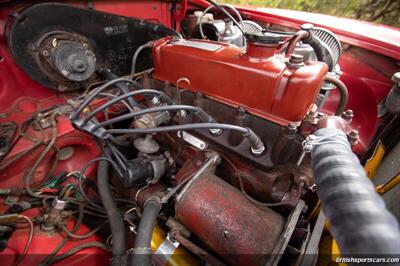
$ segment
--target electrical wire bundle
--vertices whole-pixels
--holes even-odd
[[[162,92],[157,90],[149,89],[145,89],[138,83],[129,79],[117,78],[93,90],[74,112],[72,112],[70,118],[76,127],[93,135],[100,141],[104,142],[105,148],[113,157],[116,163],[116,171],[120,174],[127,170],[125,166],[126,162],[126,158],[115,148],[113,143],[117,134],[127,134],[136,136],[142,134],[151,134],[176,131],[203,129],[209,129],[210,131],[219,133],[223,130],[232,130],[240,133],[247,138],[252,151],[254,155],[261,155],[265,151],[265,147],[259,137],[250,129],[234,125],[217,123],[212,117],[199,107],[187,105],[175,104],[172,99]],[[141,128],[108,128],[108,127],[127,120],[132,119],[148,114],[163,112],[175,113],[179,111],[191,112],[203,121],[199,123],[192,123]],[[131,84],[135,91],[126,92],[89,112],[83,112],[92,102],[96,97],[109,87],[122,82]],[[106,110],[115,104],[126,99],[131,99],[132,111],[100,122],[96,119],[96,115]],[[156,97],[163,101],[163,105],[147,108],[137,103],[132,97],[139,95],[143,95],[149,99]]]
[[[72,215],[77,214],[76,222],[74,228],[70,231],[63,223],[58,225],[59,232],[64,232],[67,237],[42,261],[41,265],[48,265],[54,262],[59,261],[68,257],[83,249],[92,247],[96,247],[108,250],[107,246],[99,242],[91,242],[76,246],[72,249],[61,255],[57,254],[66,243],[71,239],[75,239],[79,240],[86,239],[98,233],[107,223],[107,215],[101,203],[96,204],[94,200],[89,201],[84,189],[89,186],[93,191],[97,191],[97,184],[85,177],[84,172],[87,168],[69,173],[62,172],[55,174],[56,169],[59,158],[59,149],[56,144],[57,130],[57,116],[61,114],[58,106],[53,106],[50,108],[34,114],[18,127],[18,134],[14,138],[10,150],[14,148],[16,143],[21,139],[25,139],[34,143],[30,148],[7,161],[1,162],[0,167],[1,171],[11,166],[16,162],[31,152],[35,151],[42,148],[32,166],[24,176],[24,191],[18,192],[23,196],[21,203],[17,203],[13,205],[0,215],[0,223],[3,227],[0,233],[0,238],[7,239],[12,236],[13,231],[20,228],[14,225],[19,224],[18,220],[23,219],[29,223],[29,233],[27,241],[22,253],[12,265],[22,264],[34,237],[34,224],[40,223],[37,216],[33,218],[21,213],[30,209],[40,207],[47,207],[51,206],[51,201],[56,199],[68,202],[66,210],[72,211]],[[104,221],[100,225],[88,233],[83,235],[77,235],[76,232],[82,223],[84,215],[95,217]],[[31,180],[44,160],[49,157],[53,158],[50,169],[44,176],[39,185],[32,187]],[[116,198],[117,205],[123,204],[125,208],[131,209],[132,207],[136,208],[136,203],[132,201],[124,199]],[[39,119],[48,119],[50,127],[45,130],[51,133],[49,138],[46,133],[39,123]],[[12,194],[14,190],[10,188],[1,188],[1,196],[7,196]],[[31,135],[28,131],[32,126],[40,133],[39,137]],[[91,202],[97,205],[92,207]],[[54,153],[50,154],[53,149]]]

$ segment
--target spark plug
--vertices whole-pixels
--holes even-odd
[[[242,135],[247,138],[251,149],[252,154],[256,157],[260,157],[261,156],[265,153],[266,149],[265,145],[263,143],[259,137],[249,128],[245,128],[249,131],[246,133]]]

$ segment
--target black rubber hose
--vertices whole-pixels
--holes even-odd
[[[117,76],[108,69],[107,69],[103,68],[105,69],[100,69],[99,72],[98,72],[100,76],[108,80],[113,80],[118,78],[118,76]],[[118,82],[114,85],[117,87],[125,94],[129,93],[130,91],[129,87],[127,86],[125,82]],[[133,97],[129,97],[127,100],[130,106],[133,107],[138,106],[138,104],[134,98]]]
[[[332,71],[335,65],[334,66],[334,61],[330,52],[329,51],[322,43],[319,39],[311,34],[310,33],[310,37],[302,41],[305,43],[309,44],[314,50],[317,57],[318,61],[324,62],[328,65],[329,71]]]
[[[161,201],[157,198],[150,198],[145,202],[143,211],[139,225],[136,237],[132,256],[130,260],[130,265],[135,266],[151,266],[151,242],[153,231],[157,217],[161,208]]]
[[[233,16],[227,11],[215,2],[211,0],[204,0],[207,2],[212,5],[218,10],[221,12],[231,20],[238,28],[242,33],[244,36],[245,34],[245,33],[241,26]]]
[[[332,128],[324,128],[315,132],[318,142],[312,152],[312,168],[317,188],[317,193],[320,199],[323,211],[329,223],[330,232],[339,244],[341,254],[350,255],[372,254],[377,256],[381,255],[400,254],[400,235],[398,221],[386,208],[384,202],[375,189],[373,184],[366,175],[365,171],[358,158],[352,151],[346,135],[340,130]]]
[[[122,259],[125,254],[126,250],[125,226],[123,218],[117,207],[110,190],[109,179],[109,164],[106,160],[101,160],[98,165],[98,174],[97,178],[99,195],[100,195],[102,202],[107,214],[109,221],[113,242],[112,248],[112,252],[113,256],[110,265],[116,266],[120,266],[122,263]]]
[[[340,98],[338,106],[335,113],[336,116],[340,116],[344,111],[348,101],[348,90],[346,86],[342,81],[335,77],[330,76],[326,76],[325,79],[325,81],[330,83],[336,86],[336,87],[339,91],[340,95]]]
[[[118,167],[114,161],[107,157],[99,157],[91,160],[84,165],[79,173],[78,180],[78,185],[80,192],[82,196],[85,200],[87,202],[92,206],[98,210],[102,210],[104,206],[99,205],[89,198],[84,189],[83,183],[84,177],[84,175],[87,169],[94,163],[101,161],[106,161],[112,164],[114,168],[115,171],[122,177],[123,173]]]

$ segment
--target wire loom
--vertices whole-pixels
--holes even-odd
[[[113,139],[115,134],[130,134],[134,135],[141,134],[150,134],[175,131],[199,129],[208,129],[213,132],[218,132],[222,130],[233,130],[238,132],[248,139],[249,144],[254,155],[258,156],[264,153],[266,149],[260,138],[250,129],[234,125],[216,123],[212,117],[199,107],[184,105],[175,105],[173,100],[161,91],[145,89],[138,83],[129,79],[123,78],[116,78],[94,89],[82,102],[70,116],[71,120],[76,127],[93,135],[99,140],[103,142],[109,155],[109,159],[114,158],[117,166],[114,168],[123,178],[132,177],[132,174],[126,166],[128,160],[120,153],[114,147]],[[115,123],[130,119],[146,114],[166,111],[173,112],[177,112],[182,110],[193,112],[196,115],[204,122],[200,123],[191,123],[180,125],[163,126],[152,128],[135,128],[129,129],[125,128],[121,129],[114,128],[110,129],[104,128]],[[101,112],[106,110],[114,104],[136,95],[144,95],[148,99],[152,99],[149,97],[159,97],[164,103],[164,105],[151,108],[142,108],[138,105],[133,107],[133,112],[125,114],[100,122],[96,119],[96,115]],[[123,94],[96,108],[92,111],[84,115],[82,115],[84,109],[88,107],[98,95],[111,86],[115,86],[120,83],[131,84],[136,90],[126,93],[122,90]]]

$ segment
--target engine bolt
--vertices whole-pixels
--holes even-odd
[[[299,64],[303,62],[303,56],[298,54],[292,54],[290,58],[290,61],[289,62],[293,64]]]
[[[288,131],[287,130],[288,135],[293,136],[296,134],[297,130],[297,125],[294,123],[292,122],[287,125],[287,129]]]
[[[308,112],[306,116],[305,115],[304,121],[314,125],[318,123],[318,112],[312,110]]]
[[[354,116],[353,110],[349,109],[347,110],[346,111],[342,113],[342,118],[348,122],[350,123],[352,120]]]
[[[303,56],[298,54],[292,54],[288,62],[288,66],[292,68],[299,68],[303,66],[304,66]]]
[[[353,146],[357,144],[359,140],[359,134],[358,130],[352,130],[347,134],[348,138],[349,142],[350,142],[351,146]]]

